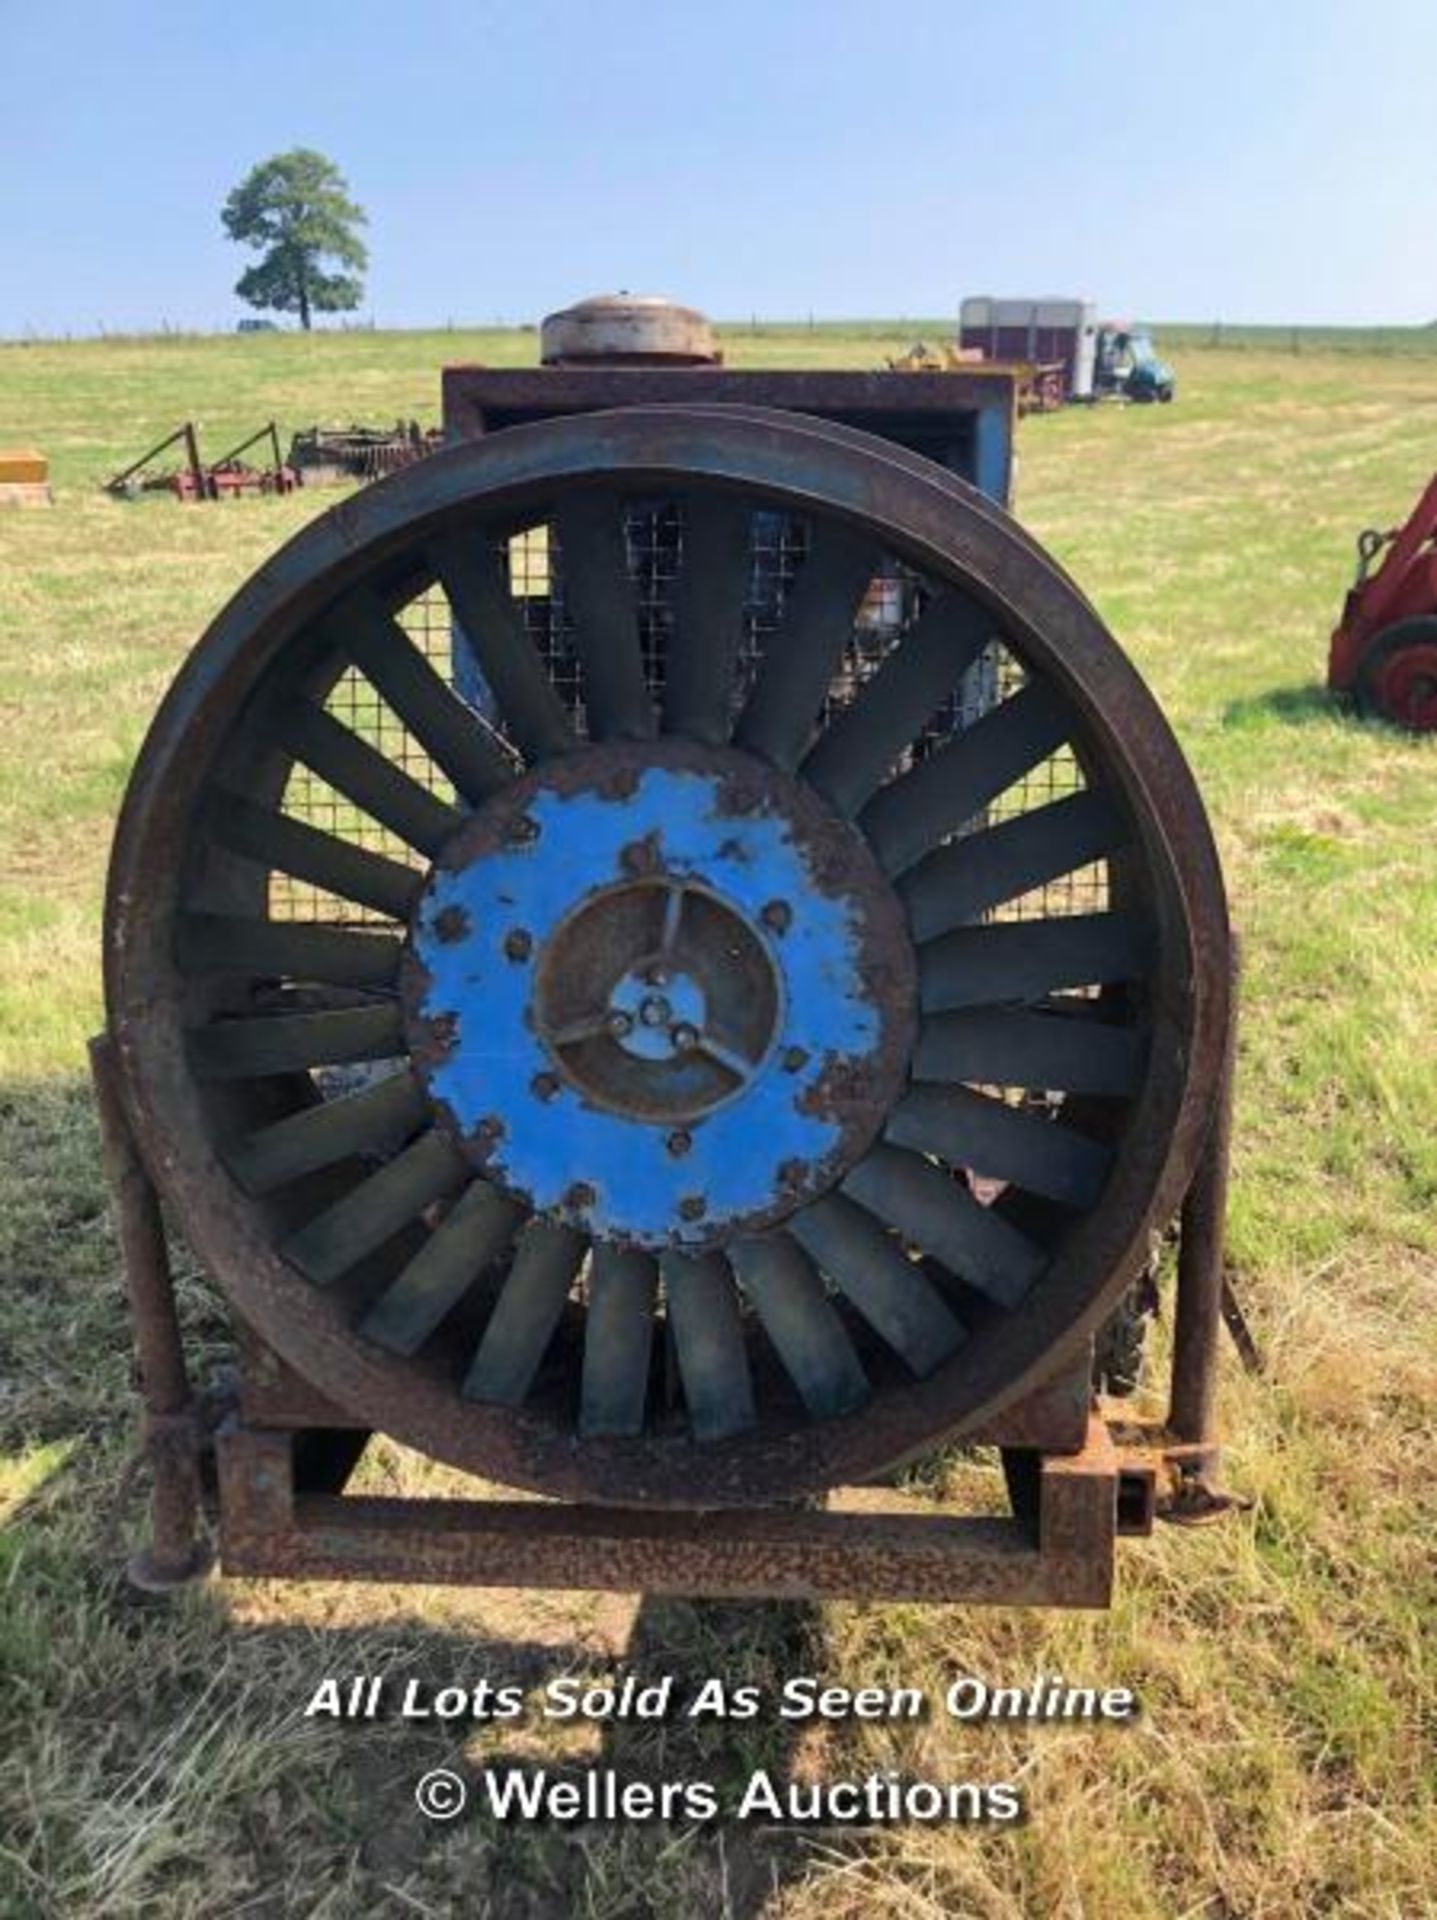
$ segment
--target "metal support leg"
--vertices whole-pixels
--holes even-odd
[[[1207,1480],[1215,1473],[1219,1454],[1215,1413],[1218,1351],[1223,1307],[1225,1234],[1231,1144],[1241,951],[1234,935],[1232,953],[1232,1003],[1222,1070],[1208,1138],[1181,1211],[1173,1364],[1168,1428],[1185,1453],[1184,1472]]]
[[[200,1454],[203,1434],[190,1389],[175,1304],[173,1283],[156,1191],[142,1161],[120,1097],[112,1039],[102,1034],[89,1043],[107,1175],[109,1179],[145,1405],[144,1440],[152,1470],[151,1543],[131,1557],[127,1571],[135,1586],[163,1592],[201,1576],[210,1566],[211,1550],[200,1529]]]

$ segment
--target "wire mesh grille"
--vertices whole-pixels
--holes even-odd
[[[1031,920],[1102,912],[1108,904],[1108,862],[1099,861],[1061,876],[995,909],[988,917],[995,920]],[[1072,748],[1064,744],[989,805],[982,818],[967,830],[990,826],[1056,802],[1085,789],[1087,783]],[[962,731],[1023,686],[1027,677],[1019,661],[1003,643],[995,641],[985,650],[967,683],[953,719],[952,731]]]
[[[510,589],[524,626],[581,738],[587,733],[582,676],[566,600],[562,551],[552,526],[542,521],[497,542],[507,561]],[[684,512],[674,499],[633,502],[624,513],[627,554],[646,678],[655,702],[662,700],[666,663],[674,634],[675,587],[684,563]],[[809,550],[809,528],[799,516],[759,509],[753,516],[743,634],[734,678],[733,713],[740,712]],[[920,616],[932,590],[920,575],[896,559],[884,562],[858,611],[822,714],[824,723],[849,705]],[[452,800],[452,790],[427,753],[360,672],[348,666],[340,674],[326,702],[328,712],[426,788]],[[503,736],[503,717],[496,712],[477,659],[455,622],[443,590],[435,585],[411,600],[397,616],[408,635],[437,672]],[[894,769],[920,761],[1023,685],[1023,666],[1005,645],[995,638]],[[285,812],[355,845],[416,866],[424,863],[399,837],[363,813],[306,767],[295,764],[285,793]],[[960,836],[1078,792],[1086,782],[1071,749],[1063,747],[961,829]],[[1107,901],[1106,862],[1064,876],[998,909],[993,918],[1026,919],[1100,911]],[[276,872],[271,879],[271,913],[279,919],[357,924],[382,917],[307,883]]]
[[[325,700],[326,712],[426,788],[448,801],[454,798],[452,785],[368,679],[354,667],[345,667]],[[295,762],[288,780],[283,803],[285,812],[348,843],[422,869],[424,859],[400,837],[349,801],[303,763]],[[350,924],[382,923],[383,915],[292,876],[274,871],[270,884],[270,913],[276,919]],[[418,648],[444,678],[451,679],[452,621],[448,600],[440,588],[434,586],[410,602],[399,615],[400,623]]]

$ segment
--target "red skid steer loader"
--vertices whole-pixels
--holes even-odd
[[[1416,732],[1437,732],[1437,478],[1434,474],[1405,525],[1384,532],[1370,529],[1360,534],[1358,573],[1331,641],[1328,682],[1333,691],[1354,696],[1360,709]]]

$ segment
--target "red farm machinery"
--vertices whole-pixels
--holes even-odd
[[[1363,531],[1358,540],[1358,571],[1331,642],[1328,682],[1333,691],[1353,696],[1360,709],[1416,732],[1437,732],[1437,478],[1434,474],[1406,522],[1400,528]]]

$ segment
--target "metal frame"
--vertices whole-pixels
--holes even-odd
[[[113,495],[124,495],[128,482],[135,480],[139,488],[167,487],[178,492],[181,474],[188,473],[192,499],[204,498],[205,469],[200,454],[197,430],[193,421],[186,421],[153,446],[143,456],[105,482],[105,490]],[[180,441],[184,442],[186,466],[177,473],[145,481],[137,478],[160,456]]]
[[[573,1588],[712,1596],[896,1598],[1101,1608],[1111,1597],[1114,1541],[1119,1531],[1147,1531],[1141,1520],[1120,1525],[1122,1466],[1105,1424],[1093,1417],[1079,1453],[1022,1456],[1037,1467],[1011,1518],[937,1515],[888,1491],[823,1509],[745,1509],[722,1514],[590,1507],[532,1502],[388,1499],[343,1495],[321,1471],[304,1473],[294,1433],[228,1425],[218,1435],[223,1570],[236,1575]]]
[[[1005,507],[1011,501],[1017,380],[1012,368],[966,368],[960,372],[753,371],[712,367],[558,367],[502,369],[457,365],[442,370],[443,420],[450,441],[478,438],[511,427],[556,417],[637,405],[778,409],[865,432],[933,462]]]
[[[151,1540],[129,1560],[129,1576],[137,1586],[162,1590],[201,1576],[211,1564],[212,1553],[198,1529],[201,1495],[199,1463],[206,1439],[190,1387],[158,1195],[125,1114],[109,1035],[92,1040],[90,1052],[106,1172],[110,1184],[144,1407],[142,1444],[152,1468]]]
[[[131,1581],[150,1591],[172,1590],[205,1576],[216,1558],[205,1529],[206,1509],[217,1533],[219,1570],[228,1575],[634,1591],[718,1597],[872,1598],[1102,1609],[1112,1598],[1117,1538],[1150,1534],[1155,1518],[1204,1519],[1232,1503],[1214,1489],[1219,1457],[1215,1414],[1235,1051],[1235,1019],[1212,1100],[1207,1139],[1182,1206],[1169,1415],[1156,1429],[1107,1419],[1089,1406],[1088,1365],[1070,1366],[967,1438],[1000,1449],[1012,1512],[1007,1518],[961,1514],[881,1488],[839,1490],[822,1508],[634,1509],[531,1500],[375,1499],[343,1491],[370,1435],[237,1322],[241,1360],[235,1389],[204,1418],[188,1376],[157,1193],[123,1109],[113,1041],[101,1034],[89,1050],[145,1404],[143,1438],[151,1469],[150,1541],[129,1560]]]
[[[182,502],[214,501],[245,492],[293,492],[299,484],[299,476],[283,461],[276,423],[272,419],[208,465],[201,457],[198,429],[194,422],[185,422],[136,461],[105,483],[105,491],[116,497],[128,497],[135,492],[168,490]],[[179,469],[141,477],[160,455],[182,441],[185,449],[185,465]],[[262,441],[268,441],[273,463],[266,468],[252,468],[240,462],[240,456]]]

